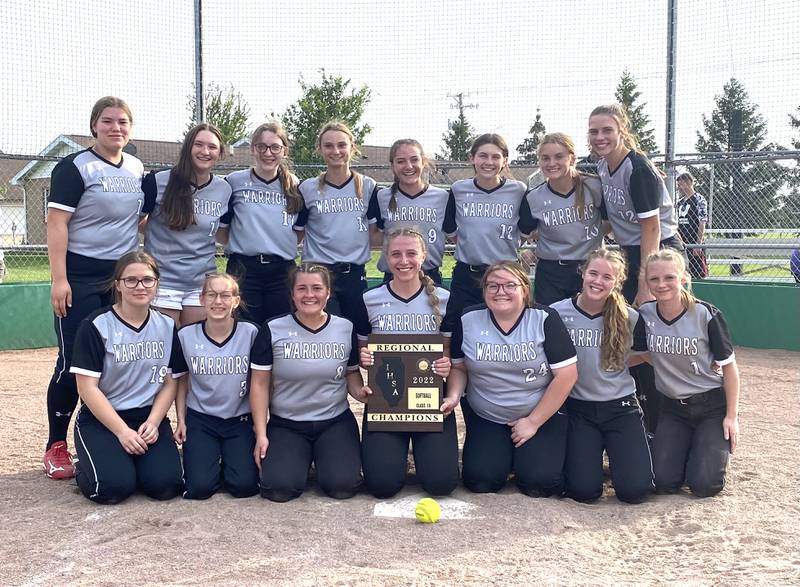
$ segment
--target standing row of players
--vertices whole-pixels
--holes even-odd
[[[239,277],[251,317],[260,322],[271,314],[288,311],[288,272],[293,265],[297,242],[305,234],[304,259],[325,265],[334,276],[331,306],[360,326],[371,225],[389,231],[396,223],[420,227],[430,251],[424,272],[437,282],[445,234],[457,236],[456,265],[442,331],[453,333],[466,306],[482,300],[481,280],[489,264],[515,258],[520,233],[539,237],[535,300],[548,304],[580,290],[577,267],[602,240],[604,211],[631,267],[624,288],[628,300],[644,301],[647,289],[638,277],[639,261],[665,244],[680,248],[673,207],[659,174],[637,150],[623,111],[616,106],[600,107],[591,113],[588,135],[593,151],[600,156],[599,180],[576,171],[574,143],[559,133],[547,136],[538,153],[547,181],[527,192],[525,185],[505,177],[509,150],[500,136],[485,134],[476,140],[471,152],[476,178],[454,183],[449,192],[425,184],[423,173],[427,163],[422,147],[413,140],[395,142],[390,156],[396,180],[390,188],[378,189],[374,181],[349,169],[357,150],[347,126],[331,122],[320,130],[318,146],[327,166],[319,178],[300,183],[288,172],[286,135],[278,125],[262,125],[253,136],[254,167],[221,179],[210,173],[220,156],[221,142],[215,128],[202,124],[188,133],[177,167],[148,176],[137,190],[142,164],[122,152],[133,120],[128,107],[116,98],[105,98],[96,103],[90,123],[98,143],[91,149],[68,157],[54,170],[47,235],[53,274],[53,303],[60,346],[59,361],[47,395],[51,424],[45,467],[52,477],[68,476],[72,465],[64,441],[70,413],[78,400],[68,370],[75,331],[82,318],[107,302],[105,289],[114,258],[136,246],[136,226],[141,216],[149,213],[145,229],[145,246],[161,263],[162,281],[153,304],[186,325],[204,315],[199,295],[203,275],[213,268],[214,239],[228,243],[229,271]]]

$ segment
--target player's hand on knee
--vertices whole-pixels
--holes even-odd
[[[269,442],[266,435],[256,437],[256,442],[253,455],[254,455],[254,459],[259,471],[261,471],[261,464],[263,460],[266,456],[267,451]]]
[[[360,349],[360,364],[362,368],[367,369],[374,364],[374,353],[365,346]]]
[[[149,445],[154,444],[158,439],[159,434],[158,430],[158,426],[148,421],[146,421],[139,427],[138,432],[139,436]]]
[[[173,434],[173,438],[177,444],[182,445],[186,440],[186,426],[185,422],[177,422],[176,429]]]
[[[449,376],[451,368],[451,362],[449,357],[441,357],[433,362],[432,369],[435,374],[445,379]]]
[[[72,293],[70,283],[65,279],[62,280],[54,281],[51,287],[51,304],[57,317],[64,318],[67,313],[67,309],[71,307],[72,303]]]
[[[148,445],[137,432],[129,428],[127,428],[117,435],[118,440],[126,452],[133,455],[142,455],[147,451]]]
[[[531,438],[538,432],[539,426],[526,417],[508,423],[508,425],[511,429],[511,440],[517,448],[521,446]]]
[[[729,450],[732,455],[738,443],[739,427],[738,417],[725,417],[723,420],[723,428],[724,438],[729,441],[730,446]]]

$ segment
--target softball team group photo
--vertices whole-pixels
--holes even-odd
[[[360,155],[350,128],[336,120],[320,127],[316,145],[326,167],[318,176],[301,181],[291,172],[289,136],[278,122],[262,123],[251,136],[252,167],[223,176],[214,172],[226,149],[219,130],[207,123],[189,129],[174,168],[148,172],[136,157],[124,151],[135,120],[126,102],[110,95],[97,101],[89,117],[94,146],[61,159],[52,171],[47,213],[47,239],[58,358],[47,391],[48,434],[43,463],[47,478],[76,481],[82,495],[98,504],[116,504],[138,492],[156,500],[209,498],[218,492],[285,503],[305,493],[311,472],[323,499],[345,500],[363,491],[381,500],[397,495],[409,482],[409,450],[419,486],[428,496],[448,496],[460,485],[474,493],[497,493],[510,483],[528,497],[563,497],[589,504],[612,492],[620,502],[635,504],[685,490],[699,498],[715,496],[725,487],[727,466],[739,440],[739,374],[730,333],[720,310],[691,294],[691,278],[702,270],[703,258],[684,247],[677,211],[661,173],[639,148],[621,105],[602,105],[587,113],[586,137],[547,133],[537,147],[542,183],[527,185],[510,175],[508,146],[500,134],[481,134],[472,143],[469,159],[475,175],[444,188],[428,183],[432,164],[418,140],[397,139],[388,153],[394,182],[386,187],[351,167]],[[370,335],[444,335],[444,351],[429,369],[443,383],[442,432],[369,431],[366,424],[373,390],[361,374],[376,361],[367,344]],[[447,242],[455,244],[455,262],[448,288],[443,286],[442,265]],[[369,288],[365,266],[378,248],[382,283]],[[597,174],[581,170],[577,142],[588,144]],[[466,433],[460,450],[456,411],[463,415]],[[693,179],[684,173],[678,187],[689,198]],[[217,245],[225,248],[226,271],[217,270]],[[350,401],[365,404],[360,427]],[[74,413],[74,438],[66,437]]]

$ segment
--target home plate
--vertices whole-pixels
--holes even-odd
[[[430,497],[426,494],[420,493],[403,497],[392,501],[380,502],[374,506],[373,515],[377,517],[404,518],[415,519],[415,508],[418,501],[425,497]],[[435,499],[441,506],[441,519],[469,519],[474,518],[473,512],[478,506],[453,498],[445,497]]]

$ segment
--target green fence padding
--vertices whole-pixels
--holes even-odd
[[[729,325],[735,344],[748,347],[800,351],[800,287],[789,284],[763,284],[702,281],[694,283],[694,291],[697,296],[721,309]],[[11,350],[55,346],[56,342],[49,299],[49,283],[0,285],[0,350]],[[378,278],[368,279],[370,287],[380,284],[382,280]],[[445,287],[450,283],[446,278]]]
[[[50,283],[22,284],[9,284],[0,286],[0,350],[9,350],[48,347],[57,345],[54,329],[53,315],[50,303]]]

